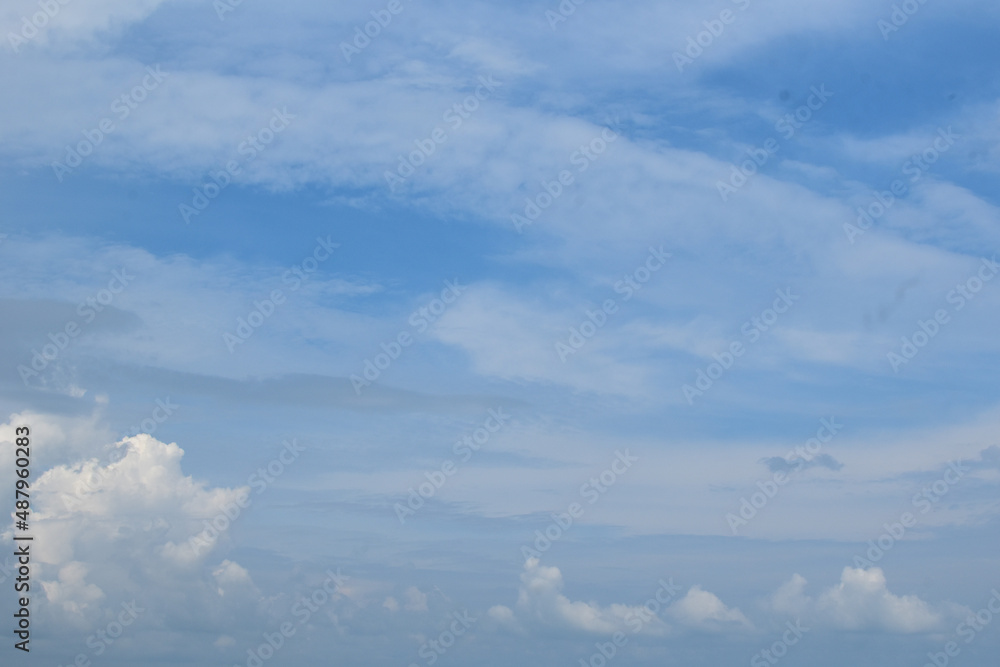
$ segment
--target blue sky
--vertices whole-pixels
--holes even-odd
[[[418,0],[364,3],[95,0],[85,4],[12,0],[1,10],[0,303],[0,439],[10,445],[19,425],[33,429],[33,635],[28,664],[341,665],[864,665],[987,664],[999,647],[996,626],[1000,399],[996,383],[1000,225],[996,6],[986,2],[580,2],[449,3]],[[10,574],[4,569],[3,613],[16,609]],[[0,479],[14,487],[14,458],[0,457]],[[0,535],[6,554],[13,550],[13,522]]]

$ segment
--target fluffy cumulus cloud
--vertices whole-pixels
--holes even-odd
[[[223,560],[212,567],[213,549],[246,489],[212,488],[183,473],[181,463],[184,452],[178,445],[164,443],[144,433],[118,442],[107,461],[91,458],[71,464],[60,464],[42,472],[33,486],[31,525],[34,563],[44,591],[42,614],[50,614],[60,621],[84,627],[104,617],[104,610],[132,600],[161,619],[181,611],[175,605],[191,605],[198,613],[219,618],[231,613],[236,617],[259,604],[260,596],[248,571],[233,560]],[[221,528],[199,547],[198,539],[214,521]],[[10,545],[16,529],[12,524],[2,537]]]
[[[107,423],[106,409],[108,405],[108,398],[102,394],[94,398],[93,409],[87,414],[73,414],[55,415],[35,410],[23,410],[10,414],[6,422],[0,425],[0,446],[11,448],[15,445],[15,428],[29,425],[32,441],[44,442],[46,446],[32,450],[32,462],[36,469],[46,470],[66,461],[94,458],[110,459],[114,435]],[[9,457],[0,457],[0,474],[9,479],[13,475],[15,461]]]
[[[513,609],[502,605],[493,606],[488,612],[491,619],[503,626],[521,631],[541,628],[599,635],[611,635],[617,632],[636,633],[658,636],[666,635],[677,629],[662,619],[660,613],[677,622],[677,626],[710,631],[729,630],[752,627],[740,610],[727,607],[717,596],[696,586],[691,587],[683,597],[674,601],[677,594],[672,583],[663,582],[655,597],[643,605],[632,606],[618,603],[602,606],[596,602],[573,601],[561,593],[564,584],[559,567],[542,565],[537,557],[526,560],[521,576],[517,603]]]
[[[821,592],[815,599],[804,592],[808,581],[797,573],[768,599],[768,607],[776,614],[808,617],[811,622],[842,630],[871,630],[905,634],[934,632],[944,628],[946,621],[962,613],[965,609],[949,602],[936,607],[914,595],[897,595],[889,591],[885,574],[881,568],[873,567],[868,569],[845,567],[841,574],[840,582]]]
[[[125,604],[138,610],[143,623],[128,631],[149,639],[148,630],[175,632],[177,627],[196,622],[213,633],[211,646],[226,653],[256,637],[246,629],[286,621],[304,625],[332,625],[346,632],[368,632],[384,623],[380,616],[407,611],[397,624],[421,632],[434,605],[426,592],[413,585],[399,585],[395,596],[385,597],[394,584],[380,578],[343,576],[339,568],[308,567],[266,590],[255,581],[252,566],[227,556],[231,531],[249,509],[249,487],[215,487],[184,472],[184,449],[144,433],[111,443],[101,414],[72,418],[25,412],[13,415],[2,427],[0,438],[12,437],[13,427],[29,422],[36,442],[51,442],[63,458],[76,462],[53,464],[44,447],[38,447],[38,477],[31,485],[32,576],[40,582],[36,615],[56,627],[68,627],[82,638],[116,618]],[[5,551],[12,554],[17,527],[12,522],[0,536]],[[14,565],[9,555],[1,570],[9,577]]]
[[[690,627],[715,630],[747,628],[753,627],[750,622],[739,609],[727,607],[717,596],[694,585],[683,598],[678,601],[667,610],[667,614],[676,621]]]
[[[823,593],[816,604],[819,612],[830,617],[838,627],[854,630],[875,628],[904,633],[926,632],[939,628],[943,620],[942,615],[932,610],[928,604],[914,595],[896,596],[888,590],[885,575],[880,568],[863,569],[846,567],[841,574],[841,582]]]
[[[66,564],[58,569],[56,579],[42,582],[43,589],[49,602],[76,619],[82,620],[85,614],[93,609],[105,596],[104,591],[93,583],[87,583],[86,580],[89,570],[85,564],[73,561]]]

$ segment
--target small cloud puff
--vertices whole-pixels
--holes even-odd
[[[822,454],[807,460],[802,458],[789,459],[782,457],[769,457],[761,459],[760,462],[768,467],[769,471],[773,473],[779,472],[788,473],[818,467],[826,468],[835,472],[843,469],[843,464],[838,461],[829,454]]]

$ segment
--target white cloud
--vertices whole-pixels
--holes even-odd
[[[115,438],[106,423],[107,396],[96,396],[92,413],[83,415],[52,415],[33,410],[24,410],[11,413],[6,422],[0,425],[0,442],[4,446],[12,447],[15,440],[15,428],[29,426],[32,441],[46,443],[44,448],[35,448],[32,452],[32,464],[41,471],[67,460],[75,460],[108,454],[108,444]],[[0,457],[0,475],[13,476],[14,460],[10,457]]]
[[[714,630],[737,626],[748,628],[753,626],[739,609],[734,608],[730,609],[715,595],[702,589],[698,586],[693,586],[684,597],[669,607],[667,614],[678,622],[691,627]]]
[[[141,596],[140,607],[156,607],[155,615],[169,615],[194,609],[224,626],[255,612],[261,597],[246,569],[227,558],[206,570],[201,566],[213,556],[210,548],[196,554],[188,545],[188,540],[204,529],[203,520],[220,515],[245,489],[212,488],[184,474],[180,466],[184,452],[175,444],[165,444],[148,435],[139,435],[117,443],[120,458],[110,463],[89,459],[73,464],[58,465],[42,472],[32,486],[33,563],[45,594],[40,613],[54,615],[58,621],[84,626],[102,617],[104,610]],[[2,537],[9,547],[15,530],[10,525]],[[36,416],[34,426],[39,427],[42,421]]]
[[[866,569],[845,567],[841,574],[840,582],[826,589],[815,599],[805,594],[806,579],[796,574],[769,598],[765,606],[773,612],[782,615],[805,616],[814,623],[843,630],[874,630],[905,634],[934,632],[943,629],[946,620],[965,609],[950,603],[934,606],[914,595],[896,595],[888,590],[885,574],[881,568]]]
[[[941,614],[934,612],[927,603],[912,595],[897,596],[888,591],[885,576],[880,568],[863,569],[846,567],[842,573],[840,583],[824,592],[818,600],[817,607],[821,614],[827,615],[837,626],[846,629],[881,629],[893,632],[910,633],[931,631],[939,628],[943,619]]]
[[[419,590],[415,587],[411,586],[405,592],[405,596],[404,609],[408,611],[421,612],[428,611],[427,600],[427,595]]]
[[[521,577],[518,599],[514,609],[501,605],[494,606],[488,611],[490,618],[502,626],[522,631],[528,628],[542,627],[575,631],[601,635],[608,635],[618,632],[664,635],[671,631],[670,625],[644,607],[613,603],[604,607],[595,602],[572,601],[561,593],[563,581],[559,567],[542,566],[536,557],[526,560]],[[668,607],[664,614],[687,628],[716,631],[751,628],[751,624],[738,609],[728,607],[715,595],[694,585],[685,596]]]
[[[771,597],[768,605],[773,611],[780,614],[797,615],[804,613],[812,602],[804,594],[805,586],[807,582],[804,577],[796,573],[789,581],[781,585]]]
[[[184,452],[175,444],[164,444],[146,433],[122,440],[117,446],[125,451],[119,460],[104,465],[94,458],[72,465],[59,465],[43,473],[36,482],[35,529],[39,534],[37,557],[43,563],[59,566],[73,559],[77,551],[89,550],[102,541],[110,543],[123,538],[144,542],[143,549],[156,550],[175,564],[197,562],[197,558],[181,557],[180,544],[202,530],[201,520],[221,514],[226,506],[235,502],[245,489],[208,489],[204,484],[182,474],[180,462]]]
[[[560,592],[563,587],[562,575],[558,567],[542,566],[537,558],[530,558],[525,563],[515,611],[501,605],[490,609],[489,614],[492,619],[513,628],[519,628],[540,626],[603,635],[609,635],[619,631],[626,631],[628,620],[642,612],[642,608],[616,604],[603,608],[595,602],[571,601]],[[666,626],[658,619],[654,619],[648,626],[647,632],[664,631]]]
[[[256,592],[256,588],[247,569],[232,561],[225,559],[213,570],[212,574],[218,586],[218,592],[220,596],[231,595],[235,593]]]
[[[42,585],[49,602],[60,607],[70,615],[82,619],[85,613],[94,610],[106,595],[96,584],[86,582],[88,571],[87,566],[80,562],[70,562],[59,569],[57,579],[53,581],[43,581]]]

